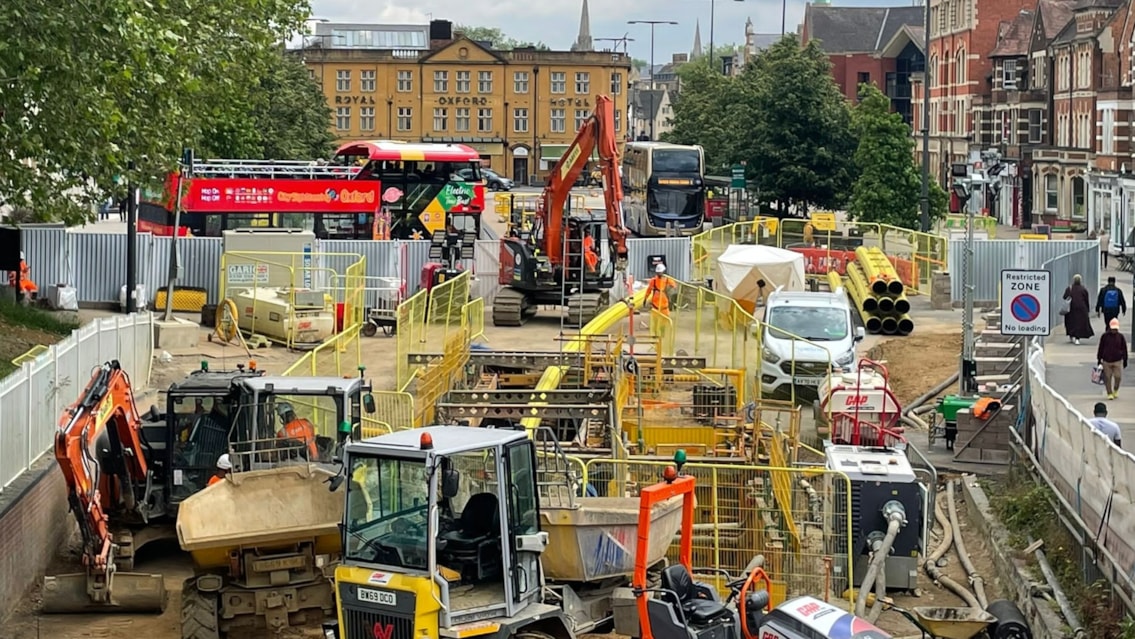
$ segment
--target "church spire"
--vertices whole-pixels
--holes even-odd
[[[690,58],[691,60],[702,57],[702,49],[700,31],[700,20],[698,20],[695,25],[695,30],[693,47]]]
[[[576,41],[571,48],[574,51],[593,51],[593,45],[590,27],[588,0],[583,0],[579,30],[578,36]]]

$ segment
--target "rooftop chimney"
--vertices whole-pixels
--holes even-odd
[[[684,63],[689,61],[689,55],[686,53],[674,53],[672,56],[672,63]]]

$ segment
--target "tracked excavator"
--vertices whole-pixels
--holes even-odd
[[[81,537],[84,572],[45,578],[42,610],[47,613],[115,612],[146,612],[162,610],[167,602],[161,575],[132,573],[135,554],[143,545],[162,539],[176,539],[174,521],[180,501],[204,488],[220,454],[227,450],[228,418],[237,396],[236,381],[263,375],[253,364],[230,371],[210,371],[206,364],[167,390],[165,415],[155,407],[143,414],[138,411],[130,379],[117,360],[100,365],[77,401],[62,414],[53,452],[66,481],[70,511],[76,518]]]
[[[625,268],[627,235],[622,216],[622,185],[618,164],[618,153],[613,101],[608,95],[596,96],[595,110],[580,128],[573,142],[553,168],[539,204],[533,229],[524,236],[510,236],[501,240],[499,282],[503,286],[492,301],[494,326],[519,326],[535,315],[539,305],[566,307],[570,323],[581,326],[593,319],[608,302],[608,292],[613,285],[616,271]],[[605,217],[592,216],[588,211],[566,211],[571,189],[597,147],[599,156],[599,171],[602,175],[605,209]],[[609,243],[612,261],[603,261],[596,241],[605,235]]]

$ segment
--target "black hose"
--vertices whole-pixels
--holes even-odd
[[[913,411],[929,400],[936,397],[952,385],[956,383],[959,376],[958,372],[955,372],[941,383],[906,405],[902,410],[902,414],[907,414]]]
[[[990,603],[986,609],[988,613],[997,618],[997,622],[991,625],[987,630],[990,639],[1034,639],[1024,615],[1018,606],[1011,600],[997,600]]]

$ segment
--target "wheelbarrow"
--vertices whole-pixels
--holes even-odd
[[[915,607],[909,610],[887,603],[886,608],[895,611],[905,617],[923,633],[924,639],[972,639],[983,634],[988,627],[998,621],[996,617],[981,609],[965,607]]]

